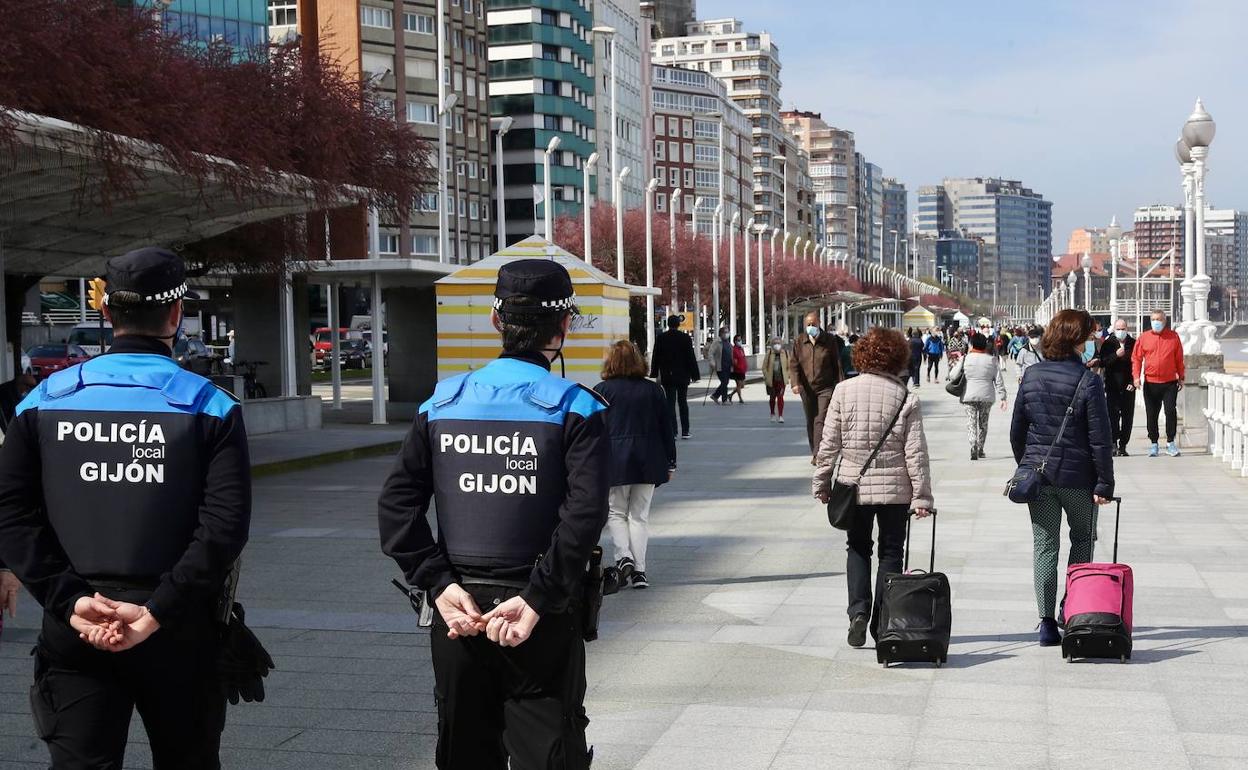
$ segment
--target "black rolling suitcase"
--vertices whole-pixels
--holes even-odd
[[[933,662],[939,668],[947,659],[951,633],[951,590],[947,575],[934,571],[935,531],[935,513],[933,509],[931,552],[928,572],[909,571],[910,541],[910,520],[907,521],[905,560],[902,574],[886,574],[884,581],[876,648],[878,662],[885,667],[894,662]]]

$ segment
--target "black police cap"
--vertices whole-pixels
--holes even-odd
[[[171,251],[157,247],[145,247],[108,260],[106,267],[106,286],[105,303],[111,305],[152,305],[171,304],[180,299],[199,299],[198,295],[187,287],[184,261]]]
[[[527,315],[539,315],[575,310],[575,298],[571,278],[564,266],[550,259],[523,259],[505,263],[499,270],[495,293],[494,309]],[[503,301],[515,298],[523,298],[527,306],[520,308],[510,303],[505,305]]]

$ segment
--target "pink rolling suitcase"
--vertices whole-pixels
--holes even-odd
[[[1115,520],[1113,562],[1109,563],[1091,563],[1071,565],[1068,569],[1063,613],[1066,620],[1066,631],[1062,641],[1063,656],[1070,663],[1076,658],[1117,658],[1124,663],[1132,656],[1132,637],[1133,574],[1130,566],[1117,562],[1119,521],[1121,509],[1121,498],[1114,498],[1117,508]]]

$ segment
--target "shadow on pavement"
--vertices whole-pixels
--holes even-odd
[[[719,578],[700,580],[678,581],[672,585],[720,585],[781,582],[814,578],[836,577],[845,573],[839,572],[814,572],[810,573],[746,576],[731,578]]]

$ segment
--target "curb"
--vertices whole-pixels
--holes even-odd
[[[253,465],[251,469],[252,478],[261,478],[310,469],[320,466],[397,453],[403,441],[390,441],[383,443],[272,462]]]

